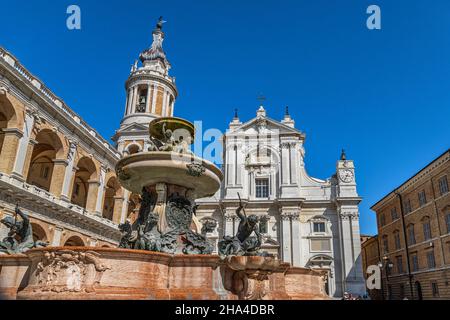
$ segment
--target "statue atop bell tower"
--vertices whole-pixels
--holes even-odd
[[[174,106],[178,93],[175,83],[175,79],[168,74],[171,67],[163,47],[163,43],[165,36],[163,29],[164,19],[160,17],[152,34],[153,38],[152,45],[139,54],[140,63],[136,60],[131,69],[130,74],[125,84],[126,96],[125,113],[119,129],[112,139],[116,142],[118,151],[123,155],[127,155],[147,150],[150,141],[148,141],[148,126],[150,122],[156,118],[173,116],[174,110]]]

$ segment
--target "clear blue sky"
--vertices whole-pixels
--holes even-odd
[[[266,95],[268,115],[276,119],[282,119],[285,106],[289,106],[298,128],[306,133],[307,169],[312,176],[327,178],[333,173],[342,147],[356,163],[359,192],[364,198],[361,207],[361,228],[363,233],[376,234],[374,214],[369,209],[375,202],[450,147],[450,4],[449,0],[417,1],[346,0],[282,1],[253,0],[249,1],[137,1],[51,1],[47,0],[11,1],[0,0],[3,11],[0,32],[0,44],[17,56],[23,64],[105,137],[111,137],[118,126],[124,111],[125,98],[124,85],[132,63],[151,42],[151,32],[158,17],[162,14],[168,22],[165,26],[166,38],[164,47],[173,66],[172,75],[176,76],[180,95],[176,105],[176,115],[191,120],[203,120],[204,127],[224,130],[233,116],[233,108],[239,108],[241,119],[246,120],[254,117],[258,104],[256,97],[261,91]],[[69,31],[66,27],[66,7],[77,3],[82,9],[82,31]],[[382,31],[369,31],[366,27],[366,8],[372,4],[380,5],[382,12]]]

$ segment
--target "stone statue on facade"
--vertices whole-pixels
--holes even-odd
[[[236,215],[240,218],[237,234],[234,236],[225,236],[223,240],[218,243],[220,256],[229,256],[233,255],[242,256],[255,256],[260,255],[259,249],[260,250],[262,243],[262,236],[259,231],[259,218],[255,215],[246,216],[242,201],[236,211]],[[250,236],[254,233],[256,237]]]
[[[0,242],[0,254],[20,254],[25,252],[33,248],[45,247],[49,244],[41,241],[35,242],[33,238],[33,232],[32,227],[30,221],[28,217],[17,205],[15,211],[14,217],[7,217],[0,221],[4,225],[9,229],[8,236]],[[21,217],[22,221],[17,221],[17,216]]]

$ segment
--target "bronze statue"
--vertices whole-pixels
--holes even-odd
[[[40,241],[35,242],[33,238],[33,232],[32,227],[30,221],[28,217],[24,212],[20,210],[17,204],[15,211],[14,218],[11,217],[7,217],[0,221],[4,225],[9,228],[8,236],[0,242],[0,253],[9,254],[18,254],[23,253],[33,248],[44,247],[48,246],[48,243]],[[17,221],[17,216],[21,217],[22,221]]]
[[[223,240],[219,242],[219,254],[222,256],[236,255],[241,256],[250,256],[259,255],[259,250],[262,244],[262,236],[259,231],[259,218],[255,215],[246,216],[242,202],[240,199],[240,204],[236,212],[237,215],[240,219],[237,233],[235,237],[225,236]],[[250,237],[254,232],[257,237]]]

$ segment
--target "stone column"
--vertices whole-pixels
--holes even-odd
[[[120,224],[125,223],[125,222],[127,218],[127,214],[128,210],[130,193],[128,190],[124,189],[124,200],[123,202],[121,215],[120,220]]]
[[[163,95],[162,113],[162,116],[165,117],[167,116],[166,111],[167,113],[167,100],[168,94],[166,90],[164,90]]]
[[[62,235],[63,231],[63,228],[57,227],[55,227],[51,244],[52,247],[57,247],[62,245],[61,242]]]
[[[57,197],[59,197],[62,193],[62,189],[64,182],[66,170],[66,168],[68,165],[68,160],[56,159],[52,161],[54,163],[52,176],[50,186],[50,190],[48,191]]]
[[[341,252],[342,270],[343,274],[342,278],[343,286],[344,286],[343,291],[346,291],[347,289],[346,279],[348,278],[352,269],[353,264],[352,241],[352,235],[350,226],[350,222],[349,215],[343,212],[339,212],[339,220],[341,235],[340,233],[341,243]]]
[[[114,197],[114,208],[112,220],[114,223],[119,224],[121,219],[123,203],[124,202],[124,198],[120,196],[116,197]]]
[[[25,160],[23,168],[23,179],[25,180],[27,179],[31,164],[33,151],[34,151],[34,146],[38,144],[38,141],[34,140],[35,139],[30,139],[27,148],[26,157],[25,155]]]
[[[291,220],[289,215],[281,213],[281,240],[282,248],[281,256],[283,261],[285,262],[292,263],[291,244]]]
[[[241,186],[242,184],[242,178],[243,166],[245,159],[244,160],[244,155],[242,151],[243,145],[238,143],[235,156],[236,176],[236,185]]]
[[[156,104],[158,92],[158,88],[156,84],[154,84],[153,87],[153,97],[151,106],[152,106],[151,112],[154,114],[156,113]]]
[[[282,156],[281,165],[281,174],[282,178],[281,180],[283,185],[286,185],[290,183],[290,179],[289,160],[290,162],[289,153],[289,144],[287,143],[282,143],[281,146],[281,158]]]
[[[88,193],[86,203],[86,210],[90,213],[97,213],[96,210],[97,201],[99,190],[100,182],[95,180],[89,180],[88,183],[89,187],[88,188]]]
[[[75,173],[74,168],[75,163],[74,165],[76,151],[77,149],[77,145],[75,142],[71,141],[69,143],[69,150],[67,158],[68,162],[65,172],[61,195],[61,199],[68,201],[70,201],[70,197],[71,195],[69,194],[71,187],[73,183],[73,177]]]
[[[130,89],[128,89],[127,94],[126,101],[125,116],[131,113],[131,109],[132,95],[132,90]]]
[[[0,155],[0,172],[8,174],[11,174],[14,166],[17,152],[18,146],[22,137],[22,134],[19,129],[3,129],[1,134],[5,135],[4,136],[3,146]]]
[[[138,86],[134,86],[133,89],[133,93],[132,104],[130,110],[132,111],[129,113],[135,113],[136,103],[137,105],[138,93]]]
[[[34,125],[35,119],[30,109],[27,109],[25,113],[24,126],[23,134],[19,141],[13,170],[12,175],[20,179],[24,180],[23,175],[25,160],[26,158],[31,135]]]
[[[297,184],[297,154],[296,145],[295,143],[291,143],[290,146],[290,179],[291,184]]]
[[[150,83],[147,87],[147,91],[146,104],[146,111],[147,113],[151,112],[151,109],[152,105],[150,101],[151,93],[151,87]]]
[[[102,216],[103,212],[103,204],[105,189],[105,184],[106,172],[107,168],[103,166],[101,166],[99,182],[98,183],[98,191],[95,208],[95,213],[98,215]]]
[[[292,243],[292,258],[293,266],[297,267],[301,267],[301,254],[302,256],[301,247],[301,238],[300,229],[299,214],[294,214],[291,221],[292,225],[292,233],[291,237]]]

